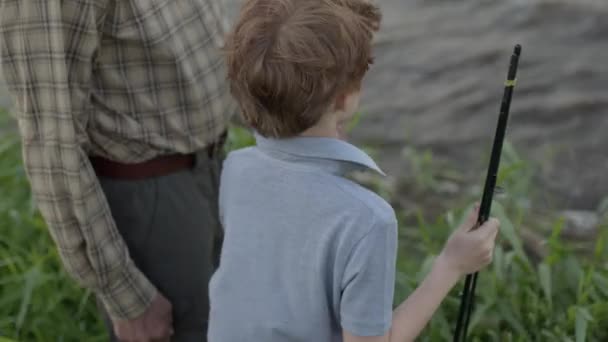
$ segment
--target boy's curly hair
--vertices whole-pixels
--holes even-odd
[[[372,61],[371,44],[374,32],[378,30],[381,19],[379,8],[366,0],[247,0],[243,6],[236,24],[226,40],[225,51],[231,91],[240,105],[244,120],[262,136],[280,138],[298,135],[315,124],[330,109],[336,97],[359,88],[363,77]]]

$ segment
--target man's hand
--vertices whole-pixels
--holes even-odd
[[[127,342],[151,342],[170,341],[170,338],[173,334],[172,309],[172,304],[164,297],[159,292],[145,313],[137,319],[116,321],[113,322],[114,330],[117,337],[120,341]]]

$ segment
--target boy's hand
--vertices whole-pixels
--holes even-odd
[[[476,229],[472,229],[477,225],[479,206],[477,205],[469,214],[465,222],[452,233],[439,257],[440,261],[446,266],[448,270],[455,272],[458,278],[464,275],[476,272],[480,270],[491,263],[495,244],[495,240],[501,223],[495,218],[488,219],[483,225]]]

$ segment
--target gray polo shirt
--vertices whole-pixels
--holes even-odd
[[[220,266],[210,282],[210,317],[208,335],[210,342],[241,342],[245,341],[278,342],[296,341],[309,342],[342,341],[342,328],[357,336],[377,336],[385,334],[391,326],[397,241],[397,224],[393,208],[380,197],[345,177],[352,171],[370,170],[383,173],[367,154],[350,144],[337,139],[301,137],[286,139],[269,139],[256,136],[257,146],[233,152],[227,157],[221,179],[220,196],[220,213],[225,234]]]

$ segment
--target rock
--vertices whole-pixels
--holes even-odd
[[[527,254],[531,257],[533,261],[538,262],[542,260],[546,257],[548,253],[546,245],[546,238],[531,230],[524,227],[519,228],[519,234],[523,242],[523,247]]]
[[[443,194],[454,195],[459,193],[460,191],[460,187],[457,183],[449,181],[441,181],[436,185],[436,189],[435,189],[438,193]]]
[[[593,211],[575,210],[566,210],[561,213],[561,215],[564,219],[564,227],[562,231],[562,237],[575,240],[589,240],[593,239],[597,236],[599,223],[600,223],[599,215]]]

